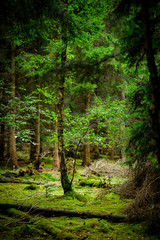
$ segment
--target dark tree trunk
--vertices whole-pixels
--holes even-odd
[[[64,142],[63,133],[64,129],[63,124],[63,118],[64,100],[64,90],[65,76],[65,72],[64,65],[66,61],[67,42],[66,33],[67,29],[65,23],[65,18],[62,23],[62,41],[64,45],[64,48],[61,55],[61,59],[62,71],[60,77],[59,89],[58,94],[58,109],[57,107],[58,113],[58,135],[59,151],[60,165],[61,179],[61,183],[65,194],[66,193],[72,191],[72,189],[71,182],[69,181],[66,163],[65,161],[64,146]],[[67,0],[63,0],[64,4],[68,5],[68,1]]]
[[[35,150],[34,165],[37,170],[39,170],[40,162],[40,92],[38,95],[37,110],[37,115],[35,127],[35,141],[36,145],[35,146]]]
[[[4,138],[5,134],[4,136],[5,132],[5,126],[3,122],[1,125],[0,140],[0,161],[3,162],[4,160],[5,145],[5,136]]]
[[[15,129],[15,105],[14,107],[15,101],[15,51],[16,50],[12,49],[11,56],[11,97],[12,101],[11,103],[10,112],[12,116],[10,131],[9,136],[9,151],[10,155],[11,167],[17,169],[18,165],[17,159],[16,146]]]
[[[148,1],[146,0],[141,0],[142,16],[143,29],[144,39],[144,46],[146,54],[148,67],[150,75],[150,80],[152,87],[152,96],[151,103],[150,112],[152,123],[152,133],[154,141],[158,162],[160,165],[160,122],[159,118],[160,114],[160,93],[159,88],[160,90],[160,85],[156,67],[153,49],[152,45],[152,41],[150,27],[150,23],[148,7]]]
[[[34,161],[35,159],[34,160],[35,156],[35,129],[30,129],[30,136],[31,140],[30,145],[30,161]],[[34,125],[34,121],[32,121],[32,128]]]
[[[40,162],[40,146],[41,148],[40,141],[40,92],[38,95],[37,109],[36,116],[36,120],[32,119],[31,123],[32,127],[32,129],[30,131],[31,136],[30,151],[30,162],[31,160],[33,164],[36,169],[39,170]]]
[[[90,161],[90,146],[86,141],[86,144],[84,146],[84,150],[83,161],[82,165],[85,166],[89,166],[91,164]],[[90,93],[88,93],[90,92],[86,93],[85,100],[85,112],[87,112],[88,108],[89,110],[90,104]]]

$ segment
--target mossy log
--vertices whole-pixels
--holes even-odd
[[[42,183],[37,181],[33,181],[18,179],[19,178],[15,179],[17,178],[11,178],[0,175],[0,183],[14,183],[29,184],[34,184],[39,185],[44,183]]]
[[[51,217],[56,216],[54,217],[65,216],[71,217],[90,218],[97,218],[104,219],[111,222],[117,222],[115,223],[123,222],[126,220],[126,216],[124,215],[105,214],[89,212],[90,211],[76,211],[64,209],[60,209],[44,208],[38,208],[34,206],[27,206],[15,204],[0,204],[0,210],[3,211],[4,211],[10,208],[14,208],[22,211],[27,212],[32,215],[39,214],[46,217]]]

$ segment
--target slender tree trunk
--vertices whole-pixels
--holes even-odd
[[[40,163],[40,92],[38,95],[37,110],[37,115],[35,129],[35,144],[36,142],[35,149],[35,160],[34,165],[37,170],[39,169]]]
[[[146,0],[141,0],[142,16],[143,29],[144,39],[144,46],[146,53],[148,67],[150,75],[150,80],[152,87],[152,98],[151,103],[150,112],[152,123],[152,132],[153,138],[155,142],[156,153],[159,165],[160,163],[160,118],[159,120],[160,112],[160,85],[156,67],[153,49],[152,45],[152,41],[150,27],[150,23],[148,7],[148,1]]]
[[[83,162],[83,166],[89,166],[91,164],[90,161],[90,145],[86,143],[86,145],[84,145],[84,153]]]
[[[62,25],[62,41],[64,45],[65,46],[63,52],[62,50],[61,58],[62,70],[60,78],[59,88],[58,95],[58,136],[59,150],[60,166],[61,178],[61,182],[64,192],[64,194],[68,192],[72,191],[72,189],[71,182],[69,181],[66,163],[65,161],[64,146],[64,141],[63,134],[64,130],[63,123],[63,118],[64,100],[64,92],[65,74],[65,70],[63,67],[66,61],[66,57],[67,43],[66,33],[67,29],[65,24],[65,20],[64,18]],[[67,0],[63,0],[64,4],[68,5],[68,1]]]
[[[18,167],[17,157],[16,148],[15,128],[15,105],[14,107],[15,101],[15,68],[15,51],[16,50],[12,49],[11,56],[11,100],[12,98],[11,107],[11,113],[12,117],[10,130],[9,139],[9,147],[10,157],[11,165],[12,169],[17,169]]]
[[[5,136],[4,138],[5,134],[4,136],[5,132],[5,126],[3,122],[1,125],[0,140],[0,161],[3,162],[4,160],[5,145]]]
[[[32,163],[35,159],[35,127],[34,129],[30,129],[30,136],[31,140],[30,145],[30,161],[32,161]],[[34,121],[32,121],[32,128],[34,124]]]
[[[109,160],[113,161],[114,160],[114,156],[115,150],[114,148],[111,148],[108,150],[109,154]]]
[[[86,141],[86,144],[84,146],[84,152],[83,161],[82,165],[85,166],[89,166],[91,164],[90,161],[90,146]],[[85,97],[85,110],[87,113],[88,108],[89,110],[90,104],[90,93],[88,92]]]
[[[63,124],[63,116],[64,98],[64,82],[65,78],[64,71],[61,75],[60,87],[58,93],[59,104],[58,105],[58,135],[59,151],[60,165],[61,179],[61,183],[65,194],[66,193],[72,191],[70,182],[68,178],[67,168],[65,160],[64,148],[64,144],[63,131],[64,133]],[[62,64],[65,59],[65,55],[63,51],[62,58]]]
[[[0,128],[0,160],[1,162],[4,161],[5,147],[5,125],[3,121],[1,121]],[[0,94],[0,102],[3,103],[3,98],[5,99],[4,87],[3,89],[2,87]],[[3,116],[4,113],[1,112],[2,116]]]
[[[60,168],[59,151],[58,153],[58,141],[55,141],[54,144],[54,149],[53,162],[52,169],[55,170],[59,170]],[[57,137],[58,135],[58,122],[56,119],[55,124],[55,133]],[[56,108],[56,114],[58,112],[57,109],[57,105]]]
[[[122,161],[125,161],[125,157],[124,153],[125,147],[123,147],[125,146],[121,147],[120,152],[120,157]],[[125,95],[124,89],[120,89],[120,99],[121,101],[125,100],[126,96]],[[120,127],[122,131],[125,131],[125,124],[122,124]]]

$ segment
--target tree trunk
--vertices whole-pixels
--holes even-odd
[[[58,136],[59,150],[60,166],[61,178],[61,182],[64,192],[65,193],[69,192],[72,190],[71,187],[70,180],[69,182],[67,168],[65,160],[64,149],[64,145],[63,130],[63,116],[64,98],[64,82],[65,78],[63,74],[64,74],[64,71],[62,75],[61,73],[61,78],[60,87],[58,92],[59,94],[58,98],[59,102],[58,107]],[[62,54],[62,64],[64,60],[64,57]]]
[[[109,151],[109,160],[113,161],[114,160],[114,156],[115,150],[114,148],[109,148],[108,153]]]
[[[68,192],[72,191],[72,189],[71,182],[69,181],[66,163],[65,161],[64,146],[63,129],[64,131],[63,122],[63,118],[64,100],[64,90],[65,76],[65,72],[64,65],[66,61],[67,42],[66,33],[67,29],[65,23],[65,18],[62,23],[62,41],[64,45],[64,48],[61,55],[61,61],[62,69],[60,77],[59,87],[58,94],[58,109],[57,107],[58,113],[58,136],[59,150],[60,166],[61,178],[61,182],[64,192],[64,194]],[[63,0],[64,4],[68,5],[68,1],[67,0]]]
[[[4,161],[5,149],[5,124],[3,120],[2,119],[0,126],[0,154],[1,152],[0,157],[0,162],[3,162]],[[0,94],[0,102],[4,104],[5,104],[5,101],[2,100],[5,99],[5,92],[4,88],[2,88]],[[4,114],[1,110],[1,115],[3,118]]]
[[[18,167],[17,157],[16,148],[15,128],[15,105],[14,107],[15,101],[15,51],[16,50],[12,49],[11,56],[11,100],[12,98],[11,107],[11,113],[12,117],[10,130],[9,137],[9,149],[11,165],[12,169],[14,168],[17,169]]]
[[[85,166],[89,166],[91,164],[90,161],[90,145],[86,143],[84,146],[84,150],[83,161],[82,165]],[[90,93],[88,92],[85,97],[85,111],[86,113],[89,108],[90,106]]]
[[[148,1],[146,0],[141,0],[142,16],[143,31],[144,37],[144,46],[146,54],[148,67],[150,75],[150,80],[152,87],[152,93],[151,97],[152,97],[151,103],[150,112],[152,123],[152,133],[155,146],[158,162],[160,165],[160,122],[159,118],[160,114],[160,87],[159,80],[156,67],[153,49],[151,36],[152,36],[150,29],[150,23],[148,7]]]
[[[60,168],[59,151],[58,153],[58,141],[55,141],[54,144],[54,150],[53,161],[52,170],[59,170]],[[58,122],[56,119],[55,124],[55,135],[58,136]],[[57,109],[57,105],[56,108],[56,114],[58,112]]]
[[[36,142],[35,149],[35,158],[34,165],[37,170],[39,170],[40,162],[40,92],[38,95],[37,110],[37,115],[35,129],[35,144]]]
[[[30,129],[30,136],[31,140],[30,145],[30,161],[32,161],[32,163],[35,159],[35,127],[34,129]],[[31,123],[32,127],[34,126],[34,121],[33,119]]]
[[[124,152],[125,148],[123,145],[120,150],[120,157],[123,162],[125,161],[125,157]],[[126,98],[125,94],[124,89],[120,89],[120,100],[122,101],[126,99]],[[125,131],[125,124],[122,124],[120,127],[122,130],[123,131]]]
[[[1,152],[0,157],[0,165],[1,163],[1,162],[5,161],[4,160],[5,144],[5,136],[4,138],[5,131],[5,127],[4,123],[1,123],[1,127],[0,138],[0,154]]]

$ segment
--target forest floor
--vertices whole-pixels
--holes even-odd
[[[129,199],[121,199],[119,192],[119,186],[129,179],[131,172],[119,162],[114,163],[103,160],[97,161],[92,164],[91,167],[84,168],[80,166],[81,160],[77,162],[75,177],[73,187],[75,196],[65,195],[64,196],[60,181],[60,173],[51,171],[52,162],[50,158],[46,158],[45,161],[44,171],[31,176],[27,175],[19,179],[27,180],[40,181],[41,185],[18,183],[0,183],[0,204],[15,204],[31,206],[30,211],[25,212],[11,208],[4,211],[0,211],[0,240],[25,239],[33,239],[37,240],[48,239],[82,239],[97,239],[104,240],[102,239],[119,240],[132,239],[156,240],[160,239],[158,236],[151,236],[146,233],[147,226],[143,223],[126,223],[128,222],[117,223],[109,222],[106,220],[98,218],[86,218],[62,216],[53,216],[48,218],[41,215],[31,215],[32,211],[32,207],[38,207],[60,209],[65,209],[75,211],[86,211],[102,214],[113,214],[123,215],[124,208],[133,200]],[[8,170],[1,170],[1,175]]]

